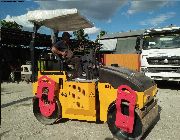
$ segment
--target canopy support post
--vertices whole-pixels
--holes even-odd
[[[30,42],[30,46],[31,60],[32,74],[32,82],[35,82],[36,81],[37,71],[38,67],[37,69],[37,65],[35,61],[36,61],[36,60],[35,56],[36,58],[35,51],[36,38],[37,32],[38,30],[41,26],[35,23],[34,24],[32,36],[32,41]]]
[[[52,44],[55,44],[57,42],[58,36],[59,31],[54,29],[53,32],[51,39],[52,39]]]

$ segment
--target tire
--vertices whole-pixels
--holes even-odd
[[[120,140],[136,140],[134,139],[139,140],[142,136],[142,123],[139,117],[135,111],[135,120],[134,125],[133,132],[134,133],[130,134],[116,127],[115,123],[116,117],[116,106],[114,105],[110,110],[108,113],[107,118],[107,120],[108,126],[110,130],[114,137]],[[127,110],[123,111],[126,112],[126,111]]]
[[[55,109],[51,116],[47,117],[45,117],[45,116],[41,114],[39,106],[39,98],[35,97],[33,99],[33,111],[34,115],[39,122],[41,122],[41,123],[46,125],[50,125],[54,123],[58,120],[61,119],[61,106],[59,101],[56,97],[54,100],[55,100]]]
[[[11,72],[9,76],[10,83],[11,82],[13,82],[14,84],[15,80],[15,76],[14,72]]]

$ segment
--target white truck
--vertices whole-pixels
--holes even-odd
[[[146,30],[142,37],[143,37],[142,47],[140,59],[141,59],[141,66],[140,70],[147,76],[155,80],[159,80],[176,81],[180,82],[180,27],[169,27],[167,28],[166,28]]]

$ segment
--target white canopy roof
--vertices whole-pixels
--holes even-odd
[[[73,31],[86,28],[90,28],[93,27],[93,24],[84,17],[79,14],[77,9],[59,9],[55,10],[40,10],[30,11],[27,13],[27,17],[29,21],[36,23],[40,25],[46,26],[46,27],[54,29],[60,31]]]

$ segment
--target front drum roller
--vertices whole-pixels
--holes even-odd
[[[115,138],[123,140],[131,140],[138,139],[136,140],[140,139],[141,136],[142,138],[142,127],[143,129],[142,123],[140,118],[137,114],[136,112],[135,115],[135,119],[134,124],[133,131],[132,133],[128,133],[117,127],[115,123],[116,119],[116,107],[114,106],[108,114],[107,119],[108,126],[111,132]],[[127,108],[126,107],[122,109],[124,110],[122,111],[127,112]]]
[[[52,124],[58,120],[60,117],[61,119],[61,106],[59,101],[55,95],[55,88],[56,84],[54,80],[53,80],[47,76],[43,76],[38,79],[37,95],[33,98],[33,112],[38,121],[39,121],[44,124]]]
[[[133,115],[133,120],[132,131],[124,129],[124,128],[128,128],[126,127],[123,128],[123,126],[129,126],[121,120],[121,116],[117,118],[117,113],[119,112],[117,107],[119,104],[121,107],[121,109],[122,115],[127,117],[128,119],[132,114],[130,111],[130,102],[129,105],[126,101],[128,100],[122,100],[122,101],[120,105],[117,101],[118,101],[118,97],[116,101],[111,107],[110,107],[108,112],[107,119],[108,126],[111,132],[115,138],[122,140],[139,140],[151,125],[153,125],[156,120],[157,120],[158,114],[158,107],[157,102],[156,100],[152,100],[150,104],[144,109],[141,110],[137,108],[134,108]],[[123,122],[121,128],[117,125],[117,120],[120,119],[120,122]],[[116,104],[118,103],[118,105]],[[123,117],[122,118],[123,120]]]
[[[46,125],[49,125],[54,123],[60,119],[61,117],[61,106],[59,100],[56,98],[54,98],[54,100],[55,108],[53,112],[51,112],[48,116],[46,115],[42,115],[44,114],[41,110],[39,106],[39,100],[40,102],[39,98],[35,97],[33,99],[33,111],[34,115],[38,121]],[[44,98],[46,98],[45,96]]]

